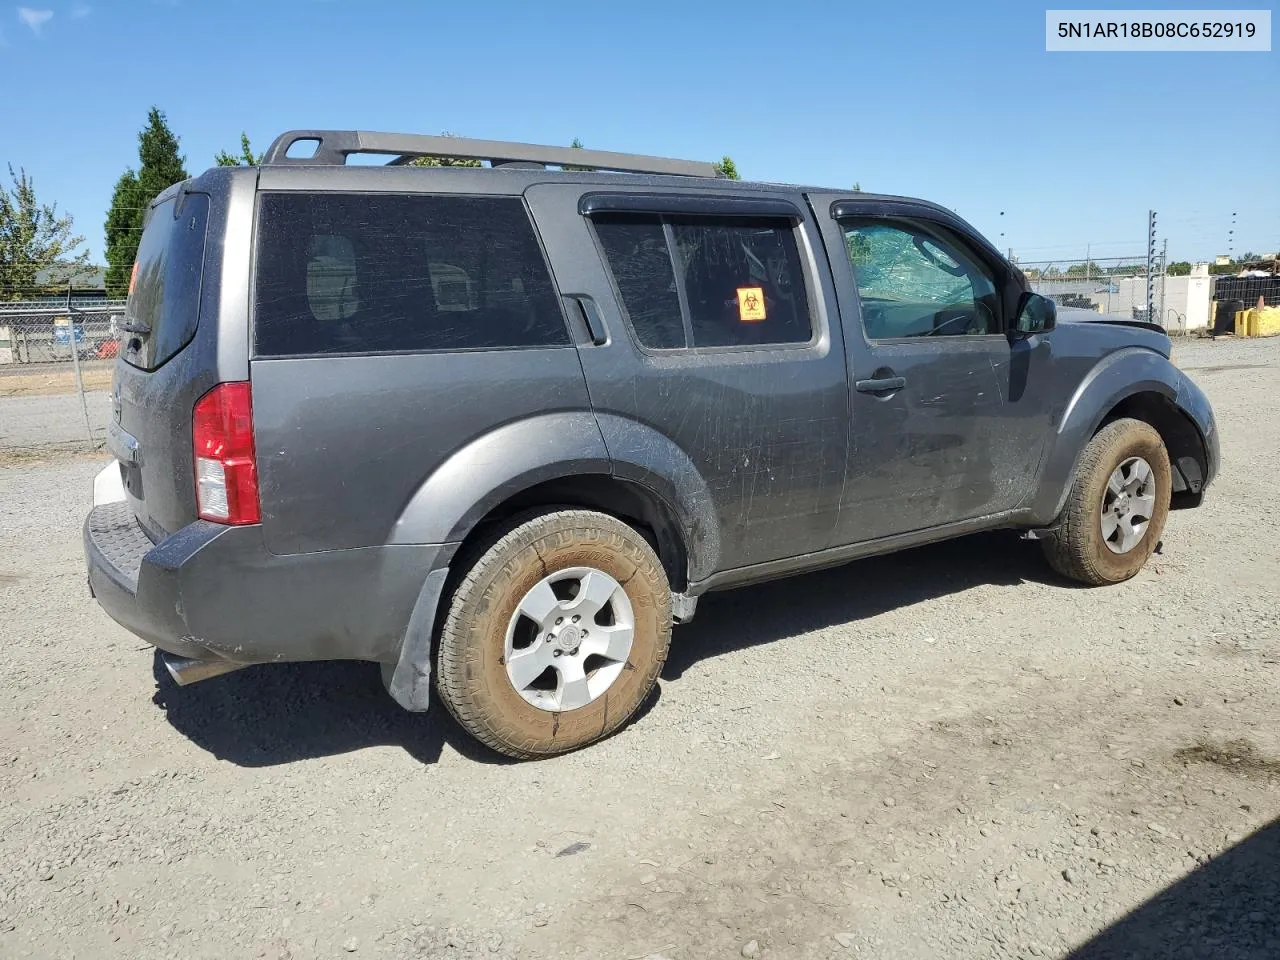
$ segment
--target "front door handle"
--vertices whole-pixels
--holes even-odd
[[[878,394],[885,394],[899,390],[905,387],[905,378],[901,376],[893,376],[860,380],[855,382],[855,389],[859,392]]]

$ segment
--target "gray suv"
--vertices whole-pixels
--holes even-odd
[[[179,684],[262,663],[327,659],[378,661],[391,695],[408,710],[427,710],[432,686],[463,727],[493,749],[521,759],[559,754],[602,738],[626,722],[650,692],[666,658],[672,623],[691,619],[700,595],[996,527],[1041,539],[1050,565],[1085,584],[1112,584],[1137,574],[1159,541],[1169,508],[1197,505],[1218,466],[1218,437],[1208,400],[1170,361],[1170,339],[1156,326],[1070,312],[1031,292],[1023,274],[953,212],[917,199],[721,179],[712,164],[507,143],[343,131],[294,131],[276,139],[259,168],[219,168],[168,189],[152,204],[138,254],[115,375],[109,447],[116,461],[98,476],[84,537],[91,590],[111,617],[158,648]],[[486,161],[481,167],[414,164],[439,157]],[[387,165],[346,164],[358,152],[390,156]]]

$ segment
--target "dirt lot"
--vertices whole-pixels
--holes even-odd
[[[5,369],[0,377],[0,398],[27,396],[42,396],[72,394],[77,390],[73,368],[68,364],[49,364],[31,371],[19,367]],[[111,389],[113,366],[102,362],[86,363],[81,370],[82,383],[87,391],[105,391]]]
[[[113,367],[96,361],[85,363],[82,368],[82,380],[86,393],[83,407],[79,396],[73,370],[67,365],[44,365],[29,369],[27,365],[0,367],[0,467],[11,463],[24,453],[52,448],[65,450],[90,448],[90,432],[94,443],[102,443],[110,410],[110,391]],[[90,421],[86,425],[85,410]]]
[[[1047,574],[1034,545],[1006,535],[980,536],[705,600],[693,625],[678,629],[658,697],[614,739],[572,756],[539,763],[505,764],[461,738],[441,708],[417,718],[392,705],[369,664],[261,667],[181,690],[162,675],[145,645],[108,621],[86,594],[78,535],[96,463],[60,457],[0,467],[0,644],[5,652],[0,720],[0,957],[361,957],[808,958],[1169,957],[1280,957],[1280,601],[1280,341],[1184,344],[1177,355],[1209,392],[1222,423],[1225,468],[1203,508],[1172,515],[1161,555],[1134,582],[1104,590],[1075,589]]]

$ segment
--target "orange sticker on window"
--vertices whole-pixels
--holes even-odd
[[[138,264],[136,259],[132,266],[128,288],[128,295],[132,296],[134,292],[136,285],[138,270]]]
[[[763,291],[762,287],[739,287],[737,293],[740,321],[744,323],[752,323],[764,321],[766,317],[766,309]]]

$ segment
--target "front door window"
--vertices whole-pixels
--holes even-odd
[[[938,229],[909,221],[841,220],[846,249],[857,281],[865,336],[871,341],[932,336],[977,336],[1000,333],[999,300],[992,275]]]

